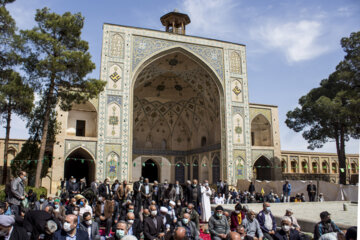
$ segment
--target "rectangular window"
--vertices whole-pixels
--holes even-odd
[[[85,134],[85,120],[77,120],[76,123],[76,136],[83,136],[84,138]]]
[[[251,132],[251,138],[252,146],[256,145],[255,144],[255,139],[254,132]]]

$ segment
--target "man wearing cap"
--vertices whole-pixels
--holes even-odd
[[[293,210],[289,208],[287,209],[286,210],[285,216],[289,217],[291,221],[292,227],[292,228],[298,230],[299,232],[301,228],[300,227],[298,223],[296,218],[293,215]]]
[[[331,215],[329,212],[325,211],[324,211],[320,213],[320,215],[321,221],[315,225],[314,234],[314,240],[316,240],[318,239],[324,234],[332,232],[341,232],[341,231],[337,225],[331,220]]]
[[[177,220],[177,218],[175,210],[176,203],[173,201],[169,201],[168,213],[173,223],[175,224]]]
[[[25,190],[24,182],[26,181],[26,172],[22,171],[20,171],[17,178],[11,181],[9,194],[8,198],[8,202],[11,206],[11,208],[15,215],[19,215],[20,213],[20,205],[21,201],[25,199],[25,194],[24,196]]]
[[[0,215],[0,239],[13,240],[24,240],[28,239],[28,236],[26,231],[24,228],[14,225],[15,223],[15,218],[12,216],[4,215]]]
[[[282,218],[281,225],[281,229],[277,231],[276,232],[274,238],[274,239],[279,240],[299,240],[301,239],[298,231],[292,228],[291,220],[289,217],[285,216]]]
[[[307,190],[309,199],[310,202],[314,202],[315,200],[316,192],[316,188],[315,183],[314,185],[312,181],[311,180],[307,186]]]
[[[220,205],[215,208],[215,212],[213,216],[210,217],[208,225],[209,226],[209,230],[211,237],[212,240],[218,240],[225,239],[227,238],[229,233],[230,233],[230,227],[227,219],[223,214],[224,208]]]
[[[164,226],[165,226],[166,230],[172,232],[174,228],[175,225],[173,221],[168,213],[168,209],[166,207],[162,206],[161,208],[160,206],[160,216],[162,217]]]

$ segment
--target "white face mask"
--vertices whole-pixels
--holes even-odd
[[[75,215],[78,215],[78,211],[73,211],[74,216]]]
[[[134,220],[130,220],[132,219],[128,220],[128,224],[131,224],[131,226],[134,222]]]
[[[290,230],[290,226],[288,225],[283,225],[282,228],[283,231],[288,232]]]
[[[71,228],[71,224],[67,222],[65,222],[63,226],[64,231],[66,232],[70,232],[72,229]]]
[[[157,211],[155,210],[156,211],[151,211],[151,214],[152,216],[156,216],[157,215]]]
[[[87,222],[86,220],[86,223],[88,226],[92,224],[92,220],[88,220]]]

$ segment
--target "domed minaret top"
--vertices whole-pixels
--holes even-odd
[[[185,26],[191,22],[189,17],[187,14],[179,13],[180,12],[176,9],[172,12],[170,12],[162,16],[160,19],[164,27],[165,26],[166,28],[166,32],[176,33],[177,34],[181,34],[185,35]]]

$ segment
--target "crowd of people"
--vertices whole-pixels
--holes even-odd
[[[177,181],[173,184],[166,180],[162,183],[157,182],[149,183],[149,179],[142,177],[131,186],[125,181],[121,182],[117,181],[111,184],[109,179],[105,179],[102,183],[95,181],[87,187],[84,178],[77,182],[73,176],[67,181],[61,181],[61,190],[56,197],[42,195],[38,197],[33,191],[25,192],[26,172],[21,171],[18,177],[12,180],[6,189],[7,201],[0,204],[0,239],[11,240],[23,239],[88,240],[112,239],[133,240],[137,239],[152,240],[199,240],[209,237],[213,240],[231,239],[240,240],[274,240],[281,239],[286,240],[309,239],[308,235],[301,232],[301,227],[298,223],[291,209],[286,209],[281,225],[277,225],[270,206],[273,202],[274,194],[262,195],[261,199],[256,197],[254,185],[250,184],[248,191],[238,192],[230,190],[226,181],[218,181],[216,189],[212,189],[207,181],[200,183],[195,179],[183,185]],[[349,239],[356,239],[356,228],[348,229],[346,237],[330,218],[330,213],[323,211],[320,215],[321,221],[314,227],[314,239],[331,239],[326,237],[332,235]],[[256,214],[246,203],[252,203],[253,199],[263,202],[263,210]],[[235,208],[230,213],[224,210],[222,204],[234,202]],[[213,212],[211,209],[211,202],[218,205]],[[285,201],[291,200],[284,194]],[[291,188],[286,181],[285,188]]]

